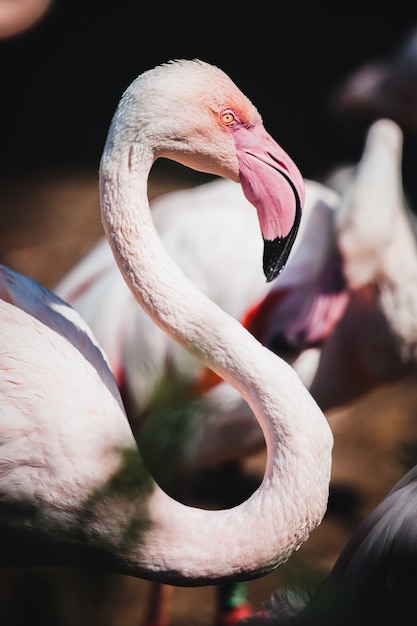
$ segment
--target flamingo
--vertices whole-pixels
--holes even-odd
[[[400,623],[405,626],[415,624],[417,616],[415,593],[417,581],[417,539],[415,517],[417,502],[417,466],[413,466],[392,488],[385,497],[360,524],[343,549],[328,576],[313,590],[290,588],[277,589],[265,603],[263,609],[256,614],[240,621],[238,626],[282,626],[346,624],[365,626]]]
[[[302,178],[294,163],[267,133],[256,109],[221,70],[204,62],[180,60],[161,65],[140,75],[123,94],[111,124],[100,165],[101,220],[120,270],[139,303],[159,326],[241,393],[259,421],[269,453],[263,482],[248,500],[228,510],[207,511],[176,502],[155,483],[146,468],[128,422],[116,381],[89,327],[70,305],[29,279],[2,266],[1,294],[2,334],[1,370],[2,454],[0,465],[2,565],[71,564],[80,566],[90,561],[107,570],[177,585],[203,585],[226,580],[244,580],[263,575],[286,561],[321,521],[326,509],[331,466],[332,436],[326,418],[291,367],[259,343],[248,331],[200,292],[175,265],[159,239],[150,213],[146,190],[149,171],[156,158],[170,158],[195,169],[239,181],[246,196],[256,207],[265,244],[263,267],[268,282],[274,279],[284,266],[296,236],[304,193]]]
[[[228,507],[238,502],[244,481],[241,468],[242,458],[265,447],[263,434],[251,411],[238,392],[205,368],[156,325],[137,304],[118,269],[108,242],[104,236],[54,288],[55,292],[72,305],[89,324],[107,355],[118,384],[132,428],[138,434],[148,464],[165,488],[186,497],[193,479],[202,469],[218,466],[225,477],[222,493],[218,493],[218,502]],[[226,311],[243,322],[253,334],[265,327],[261,341],[271,344],[266,328],[276,343],[279,334],[281,352],[285,341],[292,349],[284,354],[305,383],[316,366],[320,345],[344,310],[347,296],[334,272],[332,289],[328,279],[321,282],[329,289],[317,290],[317,275],[335,253],[332,220],[339,198],[334,191],[315,181],[305,180],[306,194],[300,228],[284,272],[272,283],[264,283],[261,269],[262,243],[256,235],[256,216],[251,205],[234,182],[226,179],[217,179],[191,189],[174,191],[155,199],[151,204],[152,216],[161,241],[179,266],[200,289]],[[217,588],[216,624],[230,624],[251,610],[242,583]],[[167,624],[172,590],[152,586],[146,623]],[[178,425],[172,410],[163,415],[154,406],[155,395],[161,387],[166,405],[176,407],[179,397],[185,405]],[[302,349],[297,349],[295,335],[303,332]],[[157,462],[158,458],[165,458],[162,475]],[[310,307],[321,312],[319,316],[309,312]],[[221,232],[216,226],[221,220]]]
[[[309,389],[323,410],[351,401],[382,383],[397,380],[417,367],[417,299],[411,287],[417,279],[417,245],[412,223],[404,196],[401,171],[403,133],[398,124],[388,119],[379,119],[369,129],[362,157],[341,195],[341,204],[335,215],[335,233],[342,259],[343,271],[349,290],[349,302],[343,316],[321,351],[319,363]]]
[[[257,290],[260,282],[255,275],[251,293],[233,279],[236,271],[231,263],[222,262],[217,281],[206,281],[213,240],[198,238],[199,262],[187,263],[194,241],[175,231],[169,216],[177,199],[185,215],[192,214],[187,203],[192,195],[197,207],[208,214],[216,197],[218,210],[225,214],[227,205],[243,212],[248,206],[232,195],[235,188],[230,181],[216,181],[195,190],[170,194],[153,205],[157,226],[170,252],[204,289],[211,290],[212,298],[218,298],[265,345],[283,356],[294,366],[321,407],[327,410],[355,398],[381,383],[397,379],[415,367],[416,304],[403,279],[405,270],[412,284],[417,269],[415,241],[403,202],[401,178],[402,133],[398,126],[390,120],[378,120],[369,130],[361,159],[350,178],[344,176],[337,195],[317,183],[306,181],[306,202],[298,236],[285,270],[274,283]],[[152,416],[148,405],[155,380],[159,381],[176,367],[181,377],[201,376],[201,366],[196,360],[196,370],[179,366],[181,355],[169,339],[156,340],[160,330],[150,323],[126,322],[130,292],[125,301],[113,297],[120,276],[111,267],[107,244],[101,242],[59,285],[57,290],[84,314],[112,355],[112,366],[130,390],[129,398],[136,396],[135,416],[145,410],[148,420],[140,432],[148,447],[148,462],[154,464],[161,455],[166,459],[164,479],[221,463],[239,463],[243,457],[259,452],[265,445],[263,434],[248,406],[234,388],[224,384],[217,385],[204,395],[205,404],[196,404],[188,414],[189,425],[178,449],[174,453],[168,439],[159,437],[162,430],[173,432],[172,416],[169,412],[162,423],[160,415]],[[154,382],[144,370],[136,343],[138,339],[160,347],[155,355]],[[230,246],[217,236],[219,258],[230,251]],[[245,252],[256,248],[249,238]],[[328,305],[320,294],[331,296]],[[195,222],[202,218],[194,211]],[[328,289],[330,275],[334,287]],[[371,238],[368,228],[374,222]],[[220,284],[229,285],[220,292]],[[400,272],[395,263],[403,264]],[[248,260],[243,254],[241,264]]]

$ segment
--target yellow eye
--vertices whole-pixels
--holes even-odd
[[[235,120],[235,118],[234,114],[230,111],[226,111],[221,115],[221,119],[224,124],[228,125],[232,124]]]

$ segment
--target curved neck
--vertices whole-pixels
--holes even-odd
[[[133,550],[131,562],[145,560],[148,572],[154,568],[153,576],[167,578],[167,571],[172,571],[172,582],[182,584],[188,579],[206,582],[232,575],[258,576],[277,566],[291,554],[320,522],[326,509],[331,465],[332,436],[324,416],[291,367],[262,346],[233,318],[225,313],[194,286],[173,262],[160,241],[153,223],[146,191],[148,175],[154,159],[153,152],[137,144],[127,152],[118,148],[113,139],[106,146],[101,165],[100,179],[103,225],[122,274],[139,303],[161,328],[238,390],[253,410],[264,432],[268,453],[267,468],[262,484],[249,500],[232,509],[221,511],[204,511],[179,504],[159,489],[155,490],[149,502],[151,524],[146,536],[146,546]]]
[[[246,382],[253,369],[253,364],[239,345],[243,335],[253,351],[261,347],[233,317],[229,316],[195,286],[183,273],[173,261],[160,240],[152,219],[147,193],[147,181],[154,153],[146,153],[142,147],[140,154],[123,155],[105,152],[100,174],[102,222],[120,270],[136,299],[157,325],[206,365],[214,370],[228,382],[239,389],[246,398]]]

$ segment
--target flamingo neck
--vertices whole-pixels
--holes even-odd
[[[181,505],[157,488],[151,497],[148,508],[152,520],[141,555],[146,553],[147,573],[153,568],[155,577],[163,570],[165,583],[168,571],[172,571],[172,583],[188,578],[205,583],[226,576],[240,576],[244,571],[246,579],[266,573],[287,559],[321,521],[326,509],[331,465],[332,436],[326,419],[291,367],[259,343],[232,317],[228,315],[194,286],[174,263],[160,241],[152,220],[147,194],[147,180],[154,158],[153,151],[137,143],[128,151],[118,149],[113,137],[106,147],[102,159],[100,177],[102,221],[120,270],[138,302],[162,329],[240,392],[253,411],[264,433],[268,454],[266,472],[261,486],[248,500],[235,508],[221,511],[205,511]]]
[[[247,381],[253,368],[245,351],[241,349],[242,337],[252,350],[259,350],[260,346],[233,317],[228,315],[205,295],[184,275],[163,246],[153,222],[147,194],[147,182],[154,155],[140,147],[137,155],[132,151],[127,155],[104,154],[101,171],[102,222],[120,270],[135,298],[158,326],[222,378],[239,389],[242,394],[247,397]]]

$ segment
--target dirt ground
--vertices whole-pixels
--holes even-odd
[[[274,572],[249,584],[250,598],[256,610],[273,590],[280,585],[316,582],[330,569],[345,542],[364,516],[374,507],[409,466],[417,461],[415,453],[417,438],[416,418],[417,396],[416,374],[394,384],[375,390],[350,406],[342,406],[327,415],[335,436],[331,490],[328,512],[322,524],[290,560]],[[99,217],[97,175],[93,172],[7,179],[0,184],[0,261],[35,278],[47,286],[52,286],[102,234]],[[0,573],[0,622],[2,626],[62,626],[139,626],[149,586],[149,582],[127,577],[61,568],[28,570],[5,570]],[[172,626],[211,626],[214,607],[214,587],[176,588],[173,594]],[[154,174],[150,186],[150,196],[181,186],[199,183],[197,178],[189,179],[173,171]],[[247,471],[258,477],[262,475],[264,464],[263,453],[247,460]]]

